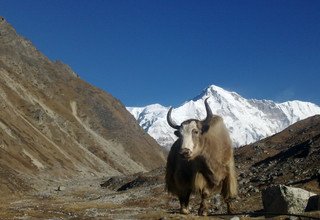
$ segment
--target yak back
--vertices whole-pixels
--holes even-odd
[[[215,164],[219,164],[224,166],[229,164],[233,157],[233,151],[232,144],[229,133],[221,117],[216,115],[209,119],[204,126],[208,126],[208,130],[202,134],[199,152],[198,155],[205,158],[210,165]]]

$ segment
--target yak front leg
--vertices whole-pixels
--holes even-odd
[[[183,214],[188,214],[190,213],[189,206],[189,202],[191,191],[189,192],[189,191],[184,194],[179,196],[180,206],[180,213]]]
[[[225,202],[227,206],[227,212],[228,214],[232,214],[235,213],[234,200],[235,199],[226,199]]]
[[[209,202],[209,198],[210,194],[208,190],[207,189],[203,189],[201,193],[201,201],[200,206],[198,211],[198,215],[201,216],[207,216],[208,214]]]

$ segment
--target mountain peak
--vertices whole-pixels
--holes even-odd
[[[173,114],[173,118],[179,123],[187,119],[194,118],[200,119],[205,117],[205,110],[203,102],[204,98],[209,98],[209,104],[214,114],[222,116],[231,134],[234,146],[239,146],[251,143],[278,132],[290,125],[300,120],[316,114],[320,114],[320,107],[311,103],[299,101],[293,101],[281,103],[276,103],[270,100],[262,100],[246,99],[237,93],[227,90],[215,85],[211,85],[206,88],[197,96],[191,100],[187,101],[182,105],[174,109]],[[151,107],[146,107],[138,109],[134,112],[128,109],[135,117],[143,128],[163,146],[169,148],[174,140],[173,134],[173,130],[166,124],[166,118],[167,108],[159,109],[152,108],[152,112],[144,110]]]
[[[229,92],[227,91],[221,87],[215,85],[211,85],[209,86],[205,89],[205,90],[209,92],[211,91],[212,92]]]
[[[231,98],[230,96],[235,96],[233,95],[240,96],[237,93],[223,89],[223,88],[216,85],[211,85],[202,90],[202,92],[191,100],[196,101],[200,99],[204,100],[205,98],[212,97],[216,98],[219,97],[223,97],[227,98],[229,95],[229,98]]]

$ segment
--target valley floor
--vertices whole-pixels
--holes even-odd
[[[0,219],[145,219],[159,219],[163,217],[174,218],[184,218],[187,216],[182,216],[175,214],[178,210],[178,201],[173,197],[164,192],[164,186],[162,183],[150,184],[126,190],[121,192],[111,189],[104,188],[99,185],[107,179],[91,179],[73,180],[62,183],[57,183],[53,182],[43,191],[19,197],[19,196],[4,197],[0,198]],[[112,187],[116,187],[114,183]]]
[[[193,197],[191,201],[191,214],[187,216],[178,214],[179,208],[179,201],[173,196],[168,194],[165,190],[162,171],[158,171],[142,175],[122,176],[110,178],[91,178],[76,180],[71,180],[62,182],[54,181],[48,182],[45,187],[39,188],[38,192],[29,193],[23,196],[10,196],[0,198],[0,219],[197,219],[197,211],[199,198]],[[254,193],[248,196],[241,195],[235,204],[236,212],[256,212],[262,209],[262,205],[260,201],[260,193]],[[207,218],[214,219],[229,219],[233,216],[213,216],[213,214],[220,213],[225,213],[225,208],[222,202],[219,207],[212,206],[210,210],[211,216]],[[241,219],[250,219],[247,215],[237,215]],[[310,215],[316,216],[320,216],[319,212]],[[256,217],[253,219],[262,219],[265,217]],[[276,219],[284,219],[281,216]]]

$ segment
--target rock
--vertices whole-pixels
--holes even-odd
[[[266,189],[262,191],[262,197],[264,210],[267,212],[287,214],[298,214],[304,212],[307,206],[308,200],[311,196],[315,195],[315,194],[305,190],[298,188],[290,187],[283,185],[279,185],[277,186],[273,186]]]
[[[114,190],[118,188],[124,184],[129,181],[132,181],[134,177],[119,176],[116,176],[112,177],[100,184],[101,187],[110,189]]]
[[[59,186],[54,190],[58,192],[60,191],[64,191],[65,189],[65,187],[63,186]]]
[[[243,171],[241,172],[240,172],[239,176],[240,178],[244,178],[245,177],[245,173]]]
[[[148,179],[146,177],[142,176],[138,176],[137,178],[132,181],[129,182],[125,184],[118,189],[116,190],[119,191],[124,191],[132,188],[141,186],[146,183]]]
[[[307,206],[305,210],[306,212],[313,211],[319,211],[320,209],[320,195],[314,195],[316,196],[311,196],[308,201]]]

